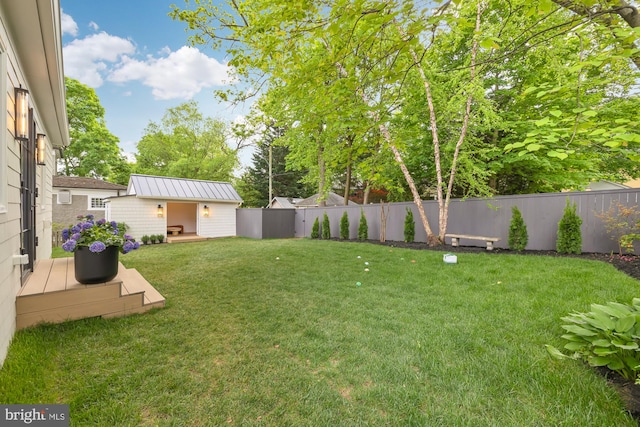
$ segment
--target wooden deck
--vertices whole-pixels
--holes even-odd
[[[175,243],[188,242],[203,241],[208,239],[205,237],[199,236],[195,233],[185,233],[177,235],[171,235],[171,234],[167,236],[167,243]]]
[[[55,323],[91,317],[114,317],[145,312],[156,307],[164,307],[166,299],[135,269],[127,269],[120,262],[118,274],[113,280],[101,284],[83,285],[75,280],[73,257],[38,260],[33,271],[16,297],[17,329],[21,329],[44,322]]]

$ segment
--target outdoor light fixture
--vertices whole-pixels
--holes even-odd
[[[161,204],[158,204],[157,209],[157,216],[159,217],[163,217],[163,208]]]
[[[28,140],[29,136],[28,116],[29,110],[29,94],[28,90],[21,88],[15,88],[15,139]]]
[[[209,217],[209,207],[206,205],[204,205],[203,209],[204,213],[204,217]]]
[[[36,143],[36,163],[39,165],[45,165],[46,149],[46,142],[45,135],[43,134],[37,134]]]

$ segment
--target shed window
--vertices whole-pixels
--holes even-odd
[[[105,201],[103,198],[99,198],[91,197],[90,202],[90,209],[105,209]]]

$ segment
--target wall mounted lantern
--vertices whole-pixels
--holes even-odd
[[[39,165],[45,165],[46,151],[46,140],[44,134],[37,134],[36,143],[36,163]]]
[[[203,210],[204,217],[209,217],[209,207],[206,205],[204,205]]]
[[[163,210],[163,206],[160,204],[158,204],[157,209],[157,216],[161,218],[164,214]]]
[[[15,88],[15,139],[28,140],[29,136],[29,127],[28,123],[29,109],[29,94],[28,90],[21,88]]]

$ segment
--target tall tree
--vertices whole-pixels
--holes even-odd
[[[105,112],[95,91],[77,80],[65,77],[66,101],[71,144],[63,151],[60,159],[59,172],[64,175],[99,178],[126,185],[131,168],[118,145],[119,140],[107,129],[104,117]]]
[[[231,140],[228,130],[227,124],[221,120],[205,117],[201,114],[195,101],[191,101],[167,110],[160,123],[150,122],[138,144],[136,171],[140,173],[198,179],[226,181],[231,180],[233,171],[238,162],[237,153],[239,146],[233,147],[227,142]]]
[[[269,197],[269,173],[271,173],[272,197],[306,198],[314,193],[309,185],[302,182],[306,172],[288,170],[286,159],[289,152],[288,147],[276,145],[277,138],[283,134],[281,129],[270,127],[263,134],[263,139],[258,143],[252,157],[252,164],[236,184],[243,199],[243,205],[247,207],[266,207],[270,202]]]

